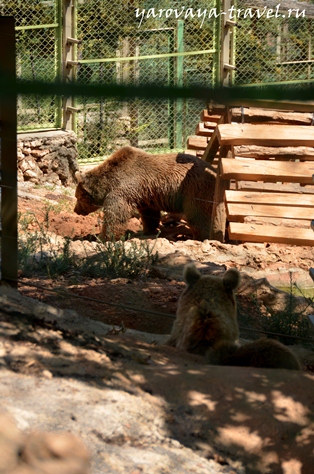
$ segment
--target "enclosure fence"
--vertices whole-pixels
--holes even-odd
[[[256,0],[253,8],[250,0],[191,0],[184,6],[177,0],[149,1],[118,0],[114,2],[107,0],[0,0],[0,15],[14,16],[17,46],[16,68],[18,77],[31,82],[41,80],[53,83],[61,80],[69,84],[87,85],[112,83],[138,85],[149,83],[173,86],[213,86],[222,82],[226,85],[307,84],[314,80],[314,3],[303,3],[305,15],[300,11],[289,14],[290,7],[297,3],[289,0],[280,3],[278,12],[276,0],[268,0],[266,8],[264,0]],[[109,154],[116,148],[129,144],[154,152],[185,149],[188,135],[194,134],[201,110],[207,105],[204,100],[176,99],[133,100],[122,103],[111,97],[62,97],[54,94],[44,95],[18,95],[18,130],[25,131],[65,128],[77,132],[80,161],[92,161]]]

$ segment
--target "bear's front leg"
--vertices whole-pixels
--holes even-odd
[[[124,199],[120,197],[112,196],[107,196],[104,202],[103,206],[104,216],[104,220],[100,236],[101,240],[118,240],[125,235],[128,220],[132,217],[132,210],[128,203]]]

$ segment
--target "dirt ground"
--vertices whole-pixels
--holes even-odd
[[[19,289],[22,294],[32,297],[38,300],[58,307],[74,309],[81,314],[108,324],[123,326],[133,329],[159,334],[170,333],[173,319],[168,316],[163,316],[162,312],[174,315],[176,311],[176,304],[184,284],[174,280],[166,280],[155,275],[148,274],[143,278],[133,280],[124,278],[108,279],[104,278],[94,279],[87,279],[81,278],[73,286],[71,277],[62,277],[55,279],[24,278],[21,273],[20,278],[23,283],[38,284],[52,288],[66,288],[75,294],[98,300],[104,300],[108,303],[127,305],[142,309],[148,309],[162,313],[159,315],[149,315],[134,311],[126,311],[117,307],[100,304],[95,301],[71,300],[53,295],[34,288],[23,285]],[[19,195],[19,214],[25,218],[36,216],[37,223],[28,227],[31,232],[43,225],[50,232],[63,237],[69,237],[75,241],[82,242],[92,242],[100,231],[102,215],[100,212],[84,216],[74,214],[73,209],[75,204],[74,189],[70,188],[39,187],[26,183],[21,183]],[[165,237],[171,241],[185,240],[191,237],[190,232],[184,221],[180,221],[180,216],[164,216],[159,238]],[[141,236],[141,221],[135,217],[129,220],[128,231],[133,236]]]
[[[27,277],[21,273],[19,277],[19,290],[23,295],[31,297],[59,308],[72,309],[80,314],[107,324],[157,334],[170,334],[178,299],[184,287],[182,279],[182,269],[186,261],[195,260],[206,263],[205,271],[223,272],[227,267],[236,266],[240,271],[251,272],[254,278],[265,275],[270,278],[272,270],[278,275],[285,268],[290,269],[293,264],[299,276],[299,269],[307,273],[314,256],[312,248],[290,247],[276,244],[271,247],[245,244],[241,246],[234,246],[232,252],[227,245],[216,243],[216,254],[208,261],[208,248],[201,245],[191,240],[189,229],[181,216],[172,216],[164,215],[158,239],[160,252],[173,243],[180,244],[180,250],[175,246],[171,258],[165,261],[166,272],[160,271],[162,267],[156,267],[137,278],[89,278],[76,274],[67,274],[54,278]],[[40,227],[51,234],[71,238],[79,251],[83,245],[91,245],[100,229],[102,217],[100,211],[86,216],[78,216],[73,211],[75,203],[74,188],[68,188],[52,186],[35,186],[29,183],[19,183],[19,204],[20,220],[34,219],[28,226],[28,231],[34,231]],[[258,317],[257,305],[249,296],[238,294],[238,300],[243,312]],[[73,294],[84,297],[88,299],[71,298],[47,292],[31,285],[36,285],[61,290],[65,289]],[[134,216],[129,222],[129,230],[132,236],[141,238],[141,222]],[[289,278],[289,270],[283,273],[285,278]],[[219,262],[215,259],[215,255],[219,255]],[[20,232],[24,232],[20,224]],[[133,308],[128,310],[125,306]]]
[[[292,269],[299,280],[306,274],[314,259],[313,249],[261,244],[227,245],[216,242],[196,242],[190,239],[184,222],[178,223],[167,219],[155,246],[160,254],[158,262],[136,278],[85,278],[78,272],[68,272],[55,279],[20,273],[17,293],[3,285],[0,292],[0,393],[3,410],[11,415],[19,430],[73,433],[81,438],[91,454],[91,474],[158,474],[162,473],[229,474],[310,474],[313,469],[313,379],[314,365],[313,353],[303,347],[293,346],[303,365],[303,370],[299,372],[281,370],[219,367],[206,364],[205,359],[164,345],[165,335],[170,332],[179,296],[183,289],[182,270],[187,261],[195,261],[201,271],[219,274],[233,266],[241,270],[242,282],[238,294],[238,303],[242,314],[250,316],[250,323],[258,323],[259,309],[251,298],[252,282],[258,282],[255,295],[262,306],[276,310],[287,303],[287,294],[271,286],[264,277],[283,275],[286,279]],[[74,215],[74,189],[37,187],[23,183],[19,188],[20,232],[42,229],[55,241],[55,235],[72,238],[75,254],[79,255],[83,247],[93,250],[101,216],[97,214],[84,217]],[[313,312],[306,299],[301,297],[295,301],[300,307]],[[140,222],[134,217],[130,222],[131,230],[138,233]],[[33,285],[60,291],[52,294]],[[85,298],[69,298],[63,291]],[[15,462],[23,461],[19,450]]]

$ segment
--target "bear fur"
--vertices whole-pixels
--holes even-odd
[[[279,368],[293,370],[301,370],[301,364],[297,358],[290,349],[274,339],[260,338],[262,339],[247,343],[241,346],[235,343],[223,341],[210,348],[206,354],[207,361],[213,365],[242,366],[262,368]]]
[[[238,339],[239,333],[237,319],[237,309],[236,305],[235,292],[240,282],[240,273],[235,269],[230,269],[224,274],[223,278],[211,275],[202,276],[194,264],[188,264],[185,268],[183,274],[187,287],[179,299],[175,322],[174,322],[171,334],[167,344],[196,354],[205,355],[208,349],[219,341],[224,340],[232,342]]]
[[[300,363],[291,350],[279,342],[274,340],[264,338],[240,346],[237,342],[239,334],[235,293],[240,283],[240,274],[237,270],[232,268],[225,272],[222,278],[211,275],[202,276],[194,264],[189,264],[185,267],[183,275],[187,286],[179,299],[177,312],[170,337],[166,344],[197,354],[205,356],[208,362],[214,365],[247,366],[263,368],[281,368],[293,370],[300,370]]]
[[[215,189],[216,175],[212,167],[199,158],[179,153],[152,155],[134,147],[126,146],[117,151],[100,165],[88,171],[84,175],[76,173],[78,183],[75,194],[77,201],[74,211],[81,215],[86,215],[101,208],[104,210],[104,222],[101,234],[103,238],[114,237],[119,238],[125,233],[127,221],[137,210],[140,214],[145,234],[156,234],[161,216],[160,211],[180,213],[184,214],[192,232],[193,238],[197,240],[209,239],[214,193]]]

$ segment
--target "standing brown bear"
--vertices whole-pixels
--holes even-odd
[[[292,351],[278,341],[264,338],[241,345],[236,342],[239,336],[235,292],[240,282],[240,273],[235,269],[231,268],[224,274],[222,278],[211,275],[202,276],[193,263],[185,266],[184,277],[187,286],[179,300],[176,318],[174,322],[170,338],[167,344],[190,352],[206,356],[208,362],[214,365],[247,366],[265,368],[280,368],[294,370],[300,370],[301,366],[299,361]]]
[[[195,240],[204,240],[209,238],[216,177],[214,170],[207,163],[196,157],[180,153],[152,155],[133,147],[127,146],[117,151],[100,165],[90,170],[83,175],[77,172],[76,176],[78,183],[75,194],[77,201],[74,211],[81,215],[86,215],[102,207],[104,211],[104,222],[101,234],[104,239],[113,236],[118,239],[125,233],[127,221],[137,210],[140,214],[144,233],[148,234],[157,233],[161,215],[160,211],[184,213]]]

